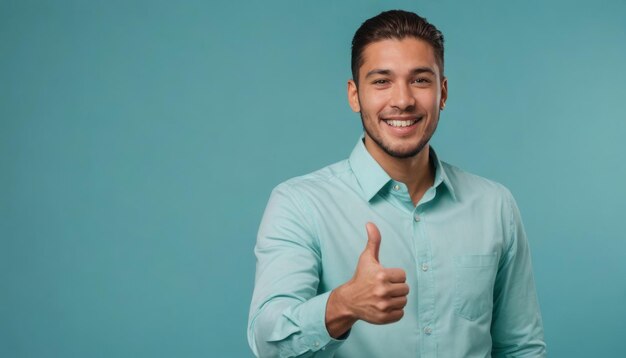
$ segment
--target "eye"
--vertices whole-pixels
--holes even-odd
[[[388,83],[388,80],[384,79],[377,79],[372,82],[372,84],[377,85],[383,85]]]
[[[416,83],[421,84],[425,84],[430,83],[430,80],[426,78],[418,78],[413,81]]]

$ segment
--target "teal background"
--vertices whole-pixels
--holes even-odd
[[[621,357],[626,329],[626,243],[623,224],[626,211],[626,144],[626,1],[515,1],[252,1],[248,2],[168,1],[0,1],[0,357],[250,357],[245,331],[254,275],[255,233],[271,189],[280,182],[347,157],[361,132],[360,119],[348,107],[345,94],[351,37],[361,22],[385,9],[402,8],[419,12],[439,27],[446,37],[446,68],[451,93],[433,143],[444,160],[507,185],[517,198],[529,236],[550,357]]]

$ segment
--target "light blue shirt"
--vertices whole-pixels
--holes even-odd
[[[392,180],[373,158],[360,139],[349,158],[307,175],[291,179],[277,186],[272,193],[260,226],[255,250],[257,261],[255,286],[248,323],[248,341],[254,353],[261,357],[451,357],[546,357],[542,321],[533,278],[529,248],[516,203],[509,190],[497,183],[469,173],[439,160],[431,147],[431,161],[435,167],[434,183],[417,205],[413,204],[405,184]],[[359,320],[341,341],[330,337],[325,326],[325,307],[331,290],[351,279],[367,240],[365,225],[369,221],[376,223],[381,233],[380,264],[405,269],[410,290],[404,317],[396,323],[378,326]]]

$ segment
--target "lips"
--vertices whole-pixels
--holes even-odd
[[[423,118],[424,117],[392,117],[394,118],[389,118],[381,119],[386,123],[391,127],[398,128],[408,127],[413,125],[417,122]]]

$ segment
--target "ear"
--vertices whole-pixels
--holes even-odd
[[[448,86],[447,77],[444,77],[441,83],[441,94],[440,105],[440,109],[443,109],[447,100],[448,96]]]
[[[349,104],[353,111],[356,112],[360,112],[360,106],[357,86],[353,79],[349,79],[347,85],[347,92]]]

